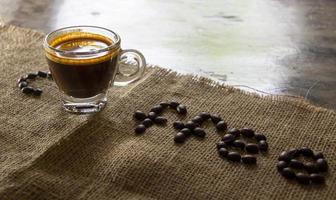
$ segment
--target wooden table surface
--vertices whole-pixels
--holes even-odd
[[[4,22],[47,32],[64,26],[85,24],[102,26],[114,30],[121,35],[123,48],[134,48],[142,51],[148,62],[176,70],[180,72],[199,74],[252,92],[252,88],[271,94],[285,94],[302,96],[316,104],[327,108],[336,109],[336,1],[330,0],[218,0],[211,1],[193,0],[176,0],[168,1],[146,0],[95,1],[89,0],[74,1],[68,0],[47,0],[43,1],[25,0],[0,0],[0,15]]]

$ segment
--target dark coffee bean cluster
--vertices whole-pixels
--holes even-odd
[[[250,154],[256,154],[260,151],[268,151],[268,144],[266,141],[266,136],[260,133],[256,133],[251,129],[247,128],[239,129],[234,128],[229,130],[228,130],[227,134],[224,135],[222,139],[217,145],[217,149],[220,156],[234,162],[241,162],[245,164],[256,164],[257,160],[255,156]],[[254,138],[257,142],[257,144],[253,143],[246,143],[242,140],[238,138],[241,136],[248,138]],[[243,151],[245,151],[249,154],[242,155],[236,151],[229,151],[229,148],[233,147]]]
[[[155,106],[151,108],[149,113],[145,114],[144,112],[138,110],[134,112],[133,117],[135,119],[141,122],[135,129],[135,133],[139,134],[144,133],[146,129],[150,127],[154,124],[160,125],[164,125],[167,123],[167,119],[164,117],[160,116],[164,110],[169,108],[173,109],[179,114],[184,115],[188,112],[186,106],[176,101],[172,101],[170,102],[162,102],[158,105]]]
[[[312,183],[317,184],[323,184],[325,181],[325,177],[320,173],[328,171],[328,165],[325,159],[324,160],[324,155],[320,152],[315,152],[309,148],[304,147],[299,149],[290,149],[289,151],[285,151],[280,154],[278,158],[279,161],[277,165],[277,168],[280,174],[287,179],[292,179],[297,181],[298,183],[307,185]],[[301,156],[310,158],[315,162],[308,162],[304,163],[296,159]],[[295,172],[299,170],[304,170],[308,173]]]
[[[28,85],[30,83],[38,78],[38,77],[43,78],[47,78],[52,79],[51,73],[49,72],[39,71],[36,73],[30,73],[26,75],[21,77],[18,81],[18,86],[22,93],[27,94],[31,94],[35,96],[39,96],[42,94],[42,90],[38,88],[34,88]]]
[[[211,120],[214,124],[215,125],[217,130],[220,131],[226,131],[227,129],[227,124],[223,121],[221,117],[217,115],[212,115],[206,112],[201,112],[191,120],[185,123],[181,122],[182,121],[177,121],[173,123],[173,127],[178,130],[180,131],[175,135],[174,140],[177,143],[184,143],[187,138],[192,135],[200,138],[204,138],[206,135],[206,133],[203,128],[201,128],[202,124],[209,120]]]

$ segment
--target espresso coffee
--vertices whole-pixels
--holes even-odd
[[[112,40],[104,36],[97,34],[81,32],[71,32],[55,37],[49,42],[51,47],[55,49],[54,53],[47,52],[46,56],[53,78],[60,89],[67,95],[76,98],[90,98],[102,93],[105,93],[117,70],[117,59],[120,49],[119,48],[105,50],[114,44]],[[65,51],[66,57],[64,54]]]

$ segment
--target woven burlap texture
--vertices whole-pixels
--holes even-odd
[[[57,87],[52,81],[38,80],[33,85],[44,89],[44,93],[38,98],[24,95],[17,89],[16,80],[25,73],[48,69],[41,46],[44,35],[31,30],[2,24],[0,28],[0,113],[0,200],[13,199],[18,200],[33,199],[194,199],[335,199],[336,183],[335,177],[336,159],[336,115],[334,111],[318,108],[299,99],[275,96],[264,97],[217,84],[205,78],[181,75],[174,72],[156,67],[148,69],[144,79],[127,87],[111,88],[108,95],[108,105],[101,113],[91,116],[70,115],[61,109]],[[186,120],[191,118],[201,111],[207,111],[220,114],[228,123],[230,127],[250,127],[266,135],[269,143],[269,153],[257,155],[258,163],[255,167],[247,167],[241,164],[228,162],[219,157],[215,146],[221,137],[210,124],[204,127],[208,135],[204,139],[190,138],[182,145],[175,145],[172,138],[176,132],[172,127],[172,122],[179,119]],[[315,150],[322,151],[330,164],[325,187],[309,186],[301,186],[295,182],[288,182],[276,171],[276,164],[279,153],[290,148],[307,146]],[[177,100],[188,106],[188,115],[183,119],[172,111],[167,111],[163,114],[169,119],[167,126],[152,126],[141,137],[134,134],[135,121],[131,118],[133,111],[139,109],[147,112],[153,106],[164,100]]]

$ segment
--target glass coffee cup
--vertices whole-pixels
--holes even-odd
[[[101,111],[105,106],[107,102],[107,92],[110,86],[116,85],[120,86],[124,86],[141,78],[144,72],[146,64],[144,56],[138,50],[122,50],[120,46],[121,41],[119,35],[112,31],[104,28],[93,26],[73,26],[56,30],[48,34],[45,38],[43,46],[45,51],[46,58],[53,78],[62,94],[62,106],[66,111],[79,114],[95,113]]]

